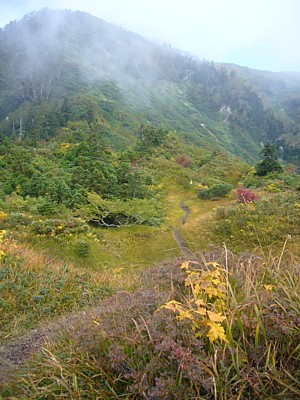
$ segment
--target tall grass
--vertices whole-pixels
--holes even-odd
[[[23,398],[38,399],[72,398],[77,399],[212,399],[217,400],[246,399],[295,399],[300,397],[300,267],[297,260],[283,256],[261,257],[255,254],[236,258],[226,250],[218,259],[203,255],[198,261],[184,262],[184,269],[177,266],[163,268],[159,273],[149,272],[148,279],[156,283],[149,292],[145,289],[132,294],[122,293],[108,301],[98,310],[73,324],[72,328],[62,332],[58,340],[48,344],[20,373],[21,378],[5,389],[12,391]],[[210,316],[224,328],[224,337],[210,336]],[[165,276],[169,277],[169,292],[159,288],[159,281],[166,282]],[[171,302],[179,307],[164,307]],[[196,312],[201,305],[202,311]]]
[[[90,305],[112,294],[112,279],[108,280],[108,275],[104,276],[99,273],[95,273],[70,265],[56,262],[50,258],[27,247],[8,242],[2,246],[6,254],[0,261],[0,286],[1,290],[0,305],[1,310],[0,333],[1,340],[7,340],[17,336],[36,326],[39,321],[45,321],[51,317],[63,314]]]

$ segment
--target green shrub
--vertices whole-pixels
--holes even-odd
[[[40,198],[40,202],[37,206],[37,210],[40,214],[45,215],[52,215],[56,213],[57,213],[58,209],[57,208],[57,203],[53,201],[50,197],[46,197],[44,198]]]
[[[27,214],[20,212],[11,212],[8,217],[7,222],[8,226],[11,228],[17,228],[21,226],[26,226],[31,225],[32,221],[32,220]]]
[[[248,250],[255,247],[260,246],[264,247],[278,243],[283,243],[289,236],[294,243],[299,242],[300,232],[300,226],[297,222],[299,219],[299,208],[300,200],[299,193],[285,193],[280,192],[266,198],[262,198],[254,203],[242,203],[234,207],[230,207],[216,211],[214,227],[214,233],[216,236],[212,238],[220,243],[227,242],[232,248],[235,246],[240,250]]]
[[[73,217],[74,218],[62,219],[49,219],[43,220],[33,221],[31,225],[34,233],[42,235],[57,236],[57,235],[81,233],[88,230],[88,225],[82,219]]]
[[[136,198],[125,201],[120,199],[116,199],[112,200],[104,199],[96,193],[87,193],[88,204],[84,205],[79,208],[78,213],[81,217],[92,225],[99,227],[100,226],[107,228],[114,228],[129,225],[150,225],[155,226],[160,225],[163,212],[157,199],[140,199]]]
[[[76,244],[75,247],[75,251],[77,255],[84,258],[89,256],[91,250],[90,245],[87,241],[83,240],[79,240]]]
[[[266,190],[271,193],[276,193],[280,192],[280,189],[276,183],[271,183],[267,185]]]
[[[230,236],[232,233],[232,229],[231,222],[226,220],[222,220],[224,221],[220,221],[216,226],[216,233],[223,236]]]
[[[199,189],[198,196],[201,199],[215,199],[224,197],[231,191],[233,187],[231,184],[225,183],[219,183],[221,184],[216,184],[212,186],[209,188],[203,188]]]

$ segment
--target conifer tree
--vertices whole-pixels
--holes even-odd
[[[274,145],[268,143],[264,147],[260,153],[263,158],[263,159],[256,164],[256,174],[259,176],[264,176],[270,173],[275,172],[282,172],[282,167],[278,160],[276,150],[274,146]]]

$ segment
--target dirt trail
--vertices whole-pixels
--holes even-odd
[[[183,201],[180,204],[181,209],[185,212],[185,215],[182,217],[181,222],[183,226],[185,224],[188,217],[191,212],[189,208],[185,205]]]
[[[189,250],[181,237],[178,229],[174,228],[173,231],[173,237],[177,243],[178,246],[181,250],[183,254],[186,258],[194,258],[194,257],[193,253]],[[191,211],[190,210],[184,203],[185,202],[181,202],[180,205],[181,208],[185,213],[181,220],[181,224],[184,225],[186,222],[189,215]]]
[[[14,370],[23,364],[29,359],[31,355],[40,350],[46,342],[53,340],[59,331],[61,326],[65,327],[72,324],[72,322],[82,314],[82,316],[86,314],[86,312],[92,312],[93,308],[74,313],[67,316],[58,317],[58,319],[46,326],[42,326],[29,333],[25,337],[18,338],[11,342],[6,344],[0,345],[0,385],[5,385],[5,383]],[[193,253],[189,250],[181,237],[178,229],[174,228],[173,231],[173,236],[184,256],[185,257],[190,259],[194,258]],[[181,220],[182,225],[186,224],[187,219],[191,212],[189,208],[181,201],[180,206],[185,213]],[[101,303],[105,305],[105,300]],[[99,307],[94,308],[99,310]]]
[[[98,306],[69,313],[71,314],[59,316],[45,326],[42,325],[22,337],[14,339],[13,341],[0,345],[0,387],[2,387],[17,368],[21,366],[35,353],[39,351],[46,343],[55,340],[55,337],[64,329],[71,328],[75,320],[84,320],[89,314],[98,313],[103,308],[107,307],[110,299],[105,299],[100,302]]]
[[[20,339],[18,339],[13,342],[7,344],[0,347],[0,384],[5,382],[10,373],[16,368],[28,359],[30,355],[42,347],[43,343],[48,339],[48,335],[51,331],[51,326],[44,328],[36,329],[29,335]]]
[[[30,332],[25,336],[0,346],[0,388],[5,388],[10,379],[14,379],[14,375],[18,373],[18,368],[23,366],[32,356],[50,343],[53,343],[63,332],[72,331],[77,326],[88,326],[92,321],[97,320],[102,321],[101,325],[104,332],[109,332],[117,327],[111,324],[117,324],[118,316],[122,315],[122,318],[126,318],[126,315],[134,319],[146,312],[154,312],[157,308],[157,296],[159,296],[162,303],[167,301],[169,294],[162,292],[158,294],[147,291],[142,291],[138,290],[132,293],[124,291],[120,291],[109,298],[101,300],[97,306],[84,309],[79,311],[75,311],[67,315],[59,316],[54,320],[45,326],[42,325],[38,328]],[[166,273],[163,265],[157,275],[160,279],[164,277]],[[122,327],[117,325],[119,335],[124,326],[122,321]],[[155,266],[154,279],[154,283],[157,279],[155,276],[157,269]],[[115,313],[113,318],[110,317]],[[149,283],[149,276],[147,280]],[[114,322],[111,321],[116,318]],[[125,326],[124,335],[126,330]]]

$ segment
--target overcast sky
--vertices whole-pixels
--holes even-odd
[[[300,0],[0,0],[0,27],[4,26],[12,20],[20,19],[29,12],[46,7],[53,9],[66,8],[76,10],[86,11],[109,22],[124,26],[127,29],[159,42],[171,44],[172,46],[196,55],[201,59],[211,60],[217,62],[228,62],[253,68],[274,71],[290,70],[295,71],[300,71]]]

